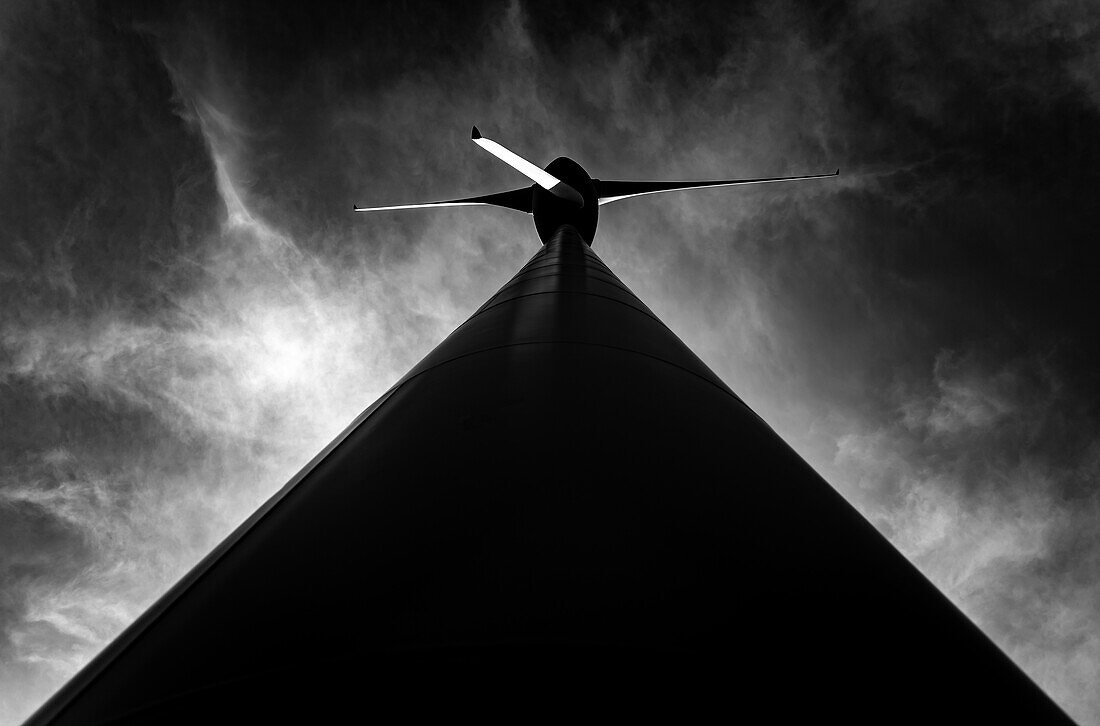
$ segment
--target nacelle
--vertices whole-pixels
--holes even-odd
[[[582,195],[584,202],[583,206],[557,196],[536,184],[532,188],[532,212],[536,229],[541,240],[545,245],[564,223],[575,228],[583,240],[591,247],[598,221],[599,198],[593,181],[586,171],[576,162],[566,157],[559,157],[544,168],[547,172],[571,187]]]

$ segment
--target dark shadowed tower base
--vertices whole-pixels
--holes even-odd
[[[593,717],[657,712],[708,713],[749,723],[1070,723],[1059,709],[775,434],[619,281],[570,227],[564,227],[516,276],[374,405],[335,443],[38,713],[33,723],[187,723],[240,720],[358,720],[401,714]]]

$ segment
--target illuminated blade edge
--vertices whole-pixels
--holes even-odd
[[[664,192],[717,187],[828,178],[839,176],[839,167],[834,173],[782,177],[733,180],[686,182],[620,181],[612,180],[595,180],[600,205],[633,197]]]
[[[483,202],[430,202],[426,203],[370,207],[363,207],[355,206],[353,211],[358,212],[383,211],[426,208],[433,207],[448,207],[469,206],[486,205],[489,203]]]
[[[581,194],[570,186],[531,162],[523,158],[496,142],[483,136],[475,126],[472,130],[471,138],[476,144],[556,196],[583,205],[583,198]]]

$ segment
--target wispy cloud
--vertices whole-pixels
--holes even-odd
[[[821,9],[769,2],[733,9],[723,3],[558,6],[519,2],[484,8],[438,6],[430,15],[374,4],[335,13],[253,7],[246,23],[232,4],[160,9],[118,1],[93,8],[61,2],[8,4],[0,12],[0,306],[0,723],[23,717],[514,272],[536,245],[529,218],[496,209],[354,219],[350,205],[433,199],[513,188],[526,183],[468,143],[472,122],[538,162],[566,153],[602,178],[705,177],[844,169],[828,184],[662,196],[601,209],[599,254],[680,336],[1081,722],[1100,723],[1097,486],[1100,470],[1091,294],[1096,171],[1100,166],[1095,48],[1100,19],[1094,2],[1035,2],[1008,12],[1000,4],[854,3]]]

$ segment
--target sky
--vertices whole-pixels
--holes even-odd
[[[1100,337],[1096,322],[1100,169],[1100,6],[1089,0],[951,3],[908,0],[831,3],[346,3],[164,3],[9,0],[0,5],[0,725],[20,722],[512,275],[539,247],[529,216],[505,209],[475,207],[355,216],[350,207],[465,197],[529,184],[469,141],[470,125],[540,165],[566,154],[603,179],[737,178],[842,171],[839,179],[657,195],[604,206],[594,248],[623,281],[792,446],[1081,724],[1100,724]]]

